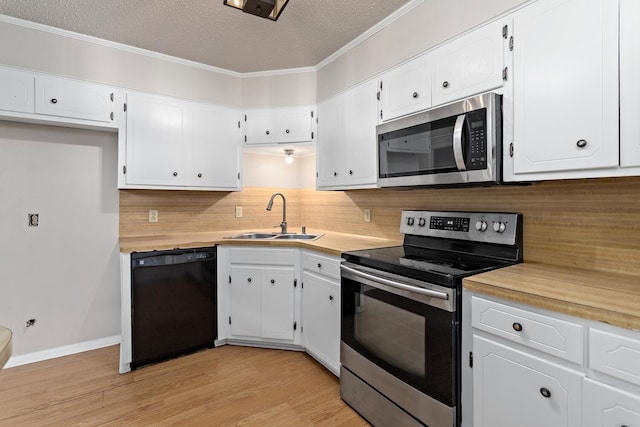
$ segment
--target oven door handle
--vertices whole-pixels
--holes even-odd
[[[405,284],[360,271],[343,265],[340,268],[354,275],[385,285],[403,290],[416,293],[430,297],[445,300],[449,300],[449,295],[446,293],[428,289],[421,288]]]
[[[455,162],[457,167],[459,171],[466,171],[466,165],[464,160],[463,147],[463,131],[466,115],[462,114],[457,117],[454,127],[453,138],[453,149]]]

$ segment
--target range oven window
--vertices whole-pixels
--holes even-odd
[[[449,406],[455,406],[457,381],[456,358],[457,334],[455,314],[350,279],[342,278],[342,298],[341,339],[357,352],[389,373],[420,391]]]

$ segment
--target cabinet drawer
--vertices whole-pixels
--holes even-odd
[[[587,378],[583,382],[583,427],[590,427],[636,426],[640,424],[640,397],[627,392]]]
[[[633,338],[619,334],[604,331],[593,328],[589,330],[589,368],[635,384],[640,386],[640,333],[638,338]]]
[[[335,279],[340,279],[340,259],[325,256],[310,252],[303,252],[303,268],[305,271],[309,271]]]
[[[294,249],[283,249],[261,248],[232,248],[230,251],[230,260],[231,264],[273,265],[295,265],[294,253]]]
[[[548,316],[475,297],[472,297],[472,323],[473,327],[506,339],[578,364],[583,364],[583,346],[584,340],[583,326]]]

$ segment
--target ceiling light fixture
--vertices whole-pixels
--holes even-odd
[[[288,0],[224,0],[223,4],[243,11],[250,14],[276,21],[288,2]]]
[[[285,156],[285,162],[289,164],[293,163],[293,159],[294,149],[290,148],[284,149]]]

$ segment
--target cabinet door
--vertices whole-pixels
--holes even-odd
[[[540,0],[514,14],[514,174],[523,173],[580,170],[618,166],[618,24],[617,2],[606,0]]]
[[[0,69],[0,110],[28,113],[34,113],[34,96],[35,98],[34,86],[35,76],[29,73],[5,69]]]
[[[303,275],[302,306],[303,345],[308,352],[336,374],[339,372],[340,360],[339,348],[340,344],[340,289],[338,284],[314,274],[305,272]]]
[[[184,104],[180,102],[166,98],[149,95],[137,94],[127,94],[126,173],[126,184],[171,185],[179,184],[182,179],[184,116]]]
[[[585,378],[583,388],[583,413],[584,427],[610,427],[633,426],[640,426],[640,397],[616,388]]]
[[[345,95],[345,106],[346,120],[344,144],[346,150],[344,175],[346,179],[345,185],[353,186],[372,184],[377,184],[377,161],[376,112],[377,108],[376,91],[376,82],[373,80],[348,91]]]
[[[261,324],[261,337],[266,338],[286,340],[293,340],[294,334],[294,267],[266,267],[262,269]]]
[[[380,80],[381,100],[381,107],[380,120],[385,121],[422,110],[429,108],[431,105],[431,58],[426,54],[384,74]]]
[[[276,142],[280,143],[284,142],[289,143],[303,142],[312,141],[312,121],[314,118],[312,114],[313,110],[310,108],[296,107],[286,108],[276,110]]]
[[[474,426],[479,427],[581,427],[581,386],[582,374],[483,338],[474,335],[473,342],[473,361]]]
[[[111,122],[114,118],[113,89],[94,84],[52,77],[36,76],[36,92],[35,109],[36,113],[72,118],[106,122]]]
[[[504,22],[496,21],[448,43],[436,50],[433,54],[432,102],[434,106],[491,90],[502,86],[504,62],[503,48],[505,40],[502,35]]]
[[[624,167],[640,166],[640,3],[636,0],[620,0],[620,151],[620,164]]]
[[[238,336],[243,336],[260,337],[261,333],[261,316],[260,312],[261,308],[261,297],[260,268],[254,267],[243,267],[231,266],[230,301],[231,299],[230,308],[231,323],[230,327],[231,335]]]
[[[189,132],[187,140],[189,152],[186,172],[188,184],[194,186],[233,190],[240,188],[239,172],[240,168],[240,131],[237,111],[229,108],[196,104],[189,105],[188,123],[187,128]]]
[[[276,142],[275,136],[277,132],[276,119],[274,111],[265,109],[266,110],[250,110],[245,115],[245,120],[246,144],[250,145],[255,144],[270,144]]]
[[[346,107],[344,99],[344,95],[340,95],[318,105],[318,139],[316,148],[317,154],[317,188],[331,188],[340,184],[343,179],[343,173],[345,161],[344,156],[345,115],[346,111]]]

